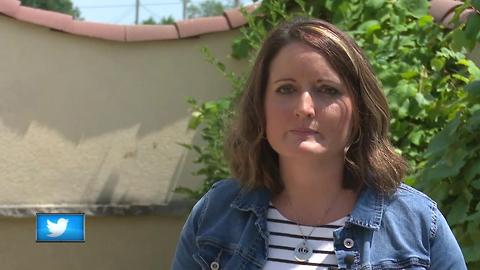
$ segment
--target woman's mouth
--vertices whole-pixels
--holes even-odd
[[[294,129],[289,131],[296,135],[307,136],[311,135],[315,135],[319,134],[318,132],[312,129],[304,128],[300,128],[298,129]]]

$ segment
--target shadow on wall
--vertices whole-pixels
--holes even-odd
[[[195,187],[200,184],[198,177],[191,176],[195,155],[176,143],[200,142],[200,137],[194,132],[186,132],[191,106],[185,101],[191,96],[200,101],[210,100],[226,94],[231,90],[230,82],[211,64],[204,59],[200,49],[206,46],[235,72],[244,70],[247,63],[224,59],[230,52],[230,44],[238,32],[231,31],[172,41],[129,42],[125,43],[86,38],[59,32],[0,16],[0,31],[3,35],[0,47],[0,141],[2,170],[0,174],[6,183],[0,189],[0,202],[9,205],[72,205],[99,206],[100,212],[105,205],[166,205],[175,196],[170,192],[176,185]]]
[[[0,79],[0,117],[5,125],[20,135],[26,134],[33,121],[61,133],[67,140],[77,144],[83,140],[93,137],[138,125],[138,137],[142,137],[187,116],[189,107],[185,97],[194,96],[200,99],[208,99],[229,91],[228,83],[212,65],[206,62],[200,52],[200,47],[205,45],[214,49],[218,48],[226,53],[225,48],[211,37],[196,38],[172,41],[128,43],[105,41],[74,36],[0,17],[0,27],[9,29],[2,38],[0,71],[2,75]]]

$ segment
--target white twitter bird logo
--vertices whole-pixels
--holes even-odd
[[[66,230],[67,229],[68,219],[61,218],[57,220],[57,223],[54,223],[47,219],[47,227],[50,233],[50,234],[47,235],[50,237],[58,237],[62,235]]]

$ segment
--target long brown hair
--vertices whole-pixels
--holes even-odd
[[[258,54],[244,91],[237,105],[234,118],[231,123],[225,141],[225,152],[232,174],[248,189],[256,187],[265,187],[274,193],[280,192],[283,188],[279,173],[278,155],[271,147],[265,137],[265,117],[264,102],[271,62],[282,48],[294,42],[301,42],[314,48],[324,57],[339,75],[351,93],[353,101],[353,126],[350,138],[350,146],[345,156],[344,177],[343,184],[345,188],[356,189],[366,184],[371,186],[384,193],[391,193],[400,185],[407,169],[407,164],[403,158],[395,152],[388,138],[390,116],[387,101],[372,69],[362,51],[351,38],[330,23],[318,19],[304,18],[297,18],[289,22],[286,22],[273,29],[265,40]]]

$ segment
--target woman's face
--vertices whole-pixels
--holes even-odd
[[[332,157],[344,154],[344,149],[346,145],[351,128],[352,110],[352,98],[346,86],[342,81],[339,76],[322,55],[309,46],[299,42],[295,42],[282,48],[271,63],[264,104],[266,119],[266,136],[272,148],[282,157]]]

